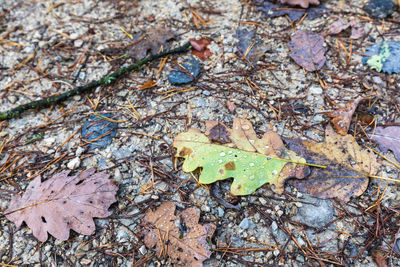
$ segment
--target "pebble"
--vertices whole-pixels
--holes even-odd
[[[201,208],[202,211],[206,212],[210,212],[211,210],[211,208],[207,205],[202,205]]]
[[[145,245],[143,245],[139,248],[139,252],[143,255],[145,255],[147,253],[147,249],[146,249]]]
[[[75,154],[77,157],[81,156],[85,149],[82,147],[78,147],[75,153]]]
[[[84,258],[79,262],[83,265],[88,265],[93,261],[89,258]]]
[[[72,170],[77,169],[80,165],[81,161],[79,157],[75,157],[75,158],[68,162],[67,167]]]
[[[210,96],[212,94],[207,90],[205,90],[201,93],[206,96]]]
[[[190,58],[182,63],[181,66],[182,66],[192,75],[189,75],[184,72],[180,71],[180,68],[176,68],[169,74],[168,78],[171,84],[176,85],[181,84],[185,84],[194,81],[194,77],[195,78],[200,74],[201,68],[201,63],[197,60],[193,58]]]
[[[218,217],[220,217],[220,218],[224,216],[224,210],[220,207],[218,207],[217,211],[218,209]]]
[[[364,10],[372,16],[372,17],[381,18],[385,18],[390,15],[395,11],[395,6],[392,0],[372,0],[365,6]]]
[[[267,203],[267,202],[264,198],[260,197],[259,200],[262,205],[266,205]]]
[[[311,94],[318,95],[322,94],[323,91],[321,87],[317,86],[311,86],[309,89],[309,93]]]
[[[17,102],[18,98],[16,96],[12,95],[8,97],[8,99],[11,104],[15,104]]]
[[[274,220],[271,225],[272,230],[274,231],[278,229],[278,226],[276,222]]]
[[[240,222],[239,227],[245,230],[247,230],[250,226],[250,222],[248,218],[245,218]]]

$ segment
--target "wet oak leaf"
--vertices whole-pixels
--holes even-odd
[[[176,207],[174,203],[170,202],[163,202],[155,211],[149,210],[147,211],[144,218],[144,227],[142,232],[144,236],[144,242],[146,246],[151,249],[155,246],[158,258],[168,255],[172,262],[171,263],[177,266],[203,266],[202,262],[210,257],[211,253],[208,242],[211,238],[216,228],[214,224],[206,224],[202,225],[198,224],[200,213],[194,208],[188,208],[175,215],[175,211]]]
[[[61,240],[68,240],[71,229],[81,234],[90,235],[94,233],[95,229],[93,217],[104,218],[112,214],[108,209],[111,204],[116,201],[115,194],[119,188],[109,179],[109,175],[104,172],[95,173],[95,169],[90,169],[74,176],[68,176],[70,171],[62,171],[42,183],[40,175],[31,181],[22,197],[18,195],[13,196],[8,208],[4,212],[5,216],[19,227],[25,221],[28,227],[32,229],[33,235],[41,242],[47,241],[48,233]]]
[[[285,180],[291,177],[304,178],[308,173],[308,167],[300,163],[306,163],[304,159],[298,156],[292,151],[286,149],[278,134],[272,131],[265,133],[262,138],[258,138],[250,122],[244,119],[235,118],[232,129],[225,127],[230,134],[229,138],[233,141],[224,145],[214,144],[207,136],[196,129],[190,129],[186,132],[178,134],[174,140],[173,145],[177,150],[176,157],[184,157],[183,171],[190,172],[202,167],[199,182],[205,184],[210,184],[223,179],[233,178],[233,182],[231,186],[231,192],[235,195],[247,195],[252,193],[258,188],[267,183],[271,184],[274,191],[279,194],[283,192]],[[207,123],[208,132],[213,123]]]
[[[380,150],[385,153],[389,151],[390,149],[393,153],[396,159],[400,162],[400,127],[398,126],[391,126],[386,128],[380,127],[376,127],[374,134],[371,139],[375,142],[378,143]]]
[[[328,125],[325,134],[325,141],[322,143],[312,143],[304,140],[296,139],[290,139],[284,140],[290,149],[306,159],[308,163],[327,166],[327,168],[311,168],[311,173],[306,179],[298,180],[294,179],[287,182],[294,185],[298,190],[312,195],[312,196],[324,199],[331,198],[335,198],[347,202],[352,197],[361,195],[366,189],[369,181],[368,175],[375,175],[378,170],[378,164],[372,151],[361,148],[355,141],[352,135],[342,136],[336,133],[330,125]]]
[[[291,41],[287,44],[291,51],[290,57],[298,64],[308,71],[313,71],[321,69],[325,63],[326,59],[325,54],[326,50],[323,46],[324,42],[324,38],[320,35],[315,33],[299,30],[291,37]]]
[[[346,103],[345,107],[332,111],[326,114],[330,117],[332,117],[332,122],[337,132],[338,133],[342,135],[346,135],[350,126],[351,121],[354,113],[356,109],[360,102],[366,99],[366,97],[358,97],[358,98],[351,102]]]

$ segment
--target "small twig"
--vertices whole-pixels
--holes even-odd
[[[166,55],[179,53],[187,51],[191,46],[189,42],[174,49],[164,51],[157,54],[146,57],[135,63],[130,65],[127,67],[123,67],[109,75],[107,75],[98,80],[90,82],[90,83],[84,86],[75,87],[73,90],[57,95],[45,98],[25,104],[16,107],[7,111],[0,112],[0,121],[15,118],[25,111],[32,109],[40,109],[48,107],[53,104],[61,102],[73,96],[85,93],[99,86],[108,85],[114,82],[122,77],[126,74],[134,70],[138,70],[145,64],[159,58],[166,56]]]

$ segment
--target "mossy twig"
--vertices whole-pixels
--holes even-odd
[[[40,109],[48,107],[53,104],[61,102],[73,96],[82,94],[88,92],[97,87],[104,85],[108,85],[116,81],[122,77],[126,74],[134,70],[138,70],[145,64],[159,58],[166,56],[166,55],[179,53],[187,51],[191,46],[189,42],[174,49],[164,51],[157,54],[146,57],[137,62],[126,67],[123,67],[116,71],[99,79],[100,80],[93,81],[86,85],[77,87],[67,92],[53,96],[45,98],[25,104],[21,105],[7,111],[0,112],[0,121],[14,118],[18,117],[22,113],[31,109]]]

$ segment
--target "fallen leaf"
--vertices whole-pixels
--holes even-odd
[[[363,57],[362,62],[367,65],[372,69],[374,69],[379,72],[383,71],[389,74],[396,73],[400,73],[400,64],[397,63],[400,61],[400,42],[382,42],[376,44],[369,47],[368,48],[366,53],[367,57]]]
[[[368,185],[369,180],[367,175],[375,175],[378,170],[378,165],[375,157],[372,151],[362,149],[355,141],[352,135],[343,136],[336,134],[332,127],[328,124],[325,134],[325,141],[322,143],[312,143],[304,140],[296,139],[284,139],[289,148],[307,160],[307,163],[327,166],[327,168],[311,168],[311,173],[306,179],[298,180],[294,179],[287,182],[294,185],[298,190],[312,195],[312,196],[324,199],[331,198],[337,198],[345,202],[349,201],[352,196],[359,196],[364,192]]]
[[[203,61],[207,59],[212,55],[211,51],[206,47],[212,42],[208,39],[206,38],[202,38],[198,40],[194,39],[191,39],[189,40],[193,48],[192,50],[192,54],[196,56],[201,60]]]
[[[94,233],[95,227],[92,217],[104,218],[112,214],[108,209],[111,204],[116,201],[115,194],[119,188],[111,182],[108,175],[104,172],[95,173],[95,169],[90,169],[74,176],[68,176],[70,171],[63,171],[55,175],[42,183],[40,175],[30,182],[25,192],[22,196],[17,195],[13,196],[8,208],[4,213],[7,218],[15,223],[17,227],[20,227],[24,220],[30,229],[32,229],[33,234],[39,241],[43,242],[47,240],[49,233],[59,240],[67,240],[71,229],[81,234],[90,235]]]
[[[367,98],[364,97],[358,97],[358,98],[351,102],[346,103],[346,107],[338,109],[334,111],[327,113],[328,116],[333,118],[332,122],[337,132],[338,133],[342,135],[346,135],[350,126],[351,121],[354,113],[356,109],[360,102]]]
[[[294,61],[308,71],[313,71],[321,69],[325,63],[326,59],[324,55],[326,50],[323,46],[324,42],[324,38],[320,35],[310,32],[306,32],[298,29],[292,37],[290,43],[289,41],[288,46],[292,52],[290,56]]]
[[[156,246],[156,253],[159,258],[168,255],[172,264],[179,266],[203,266],[202,262],[210,257],[211,253],[210,248],[208,243],[216,228],[214,224],[208,224],[202,225],[198,224],[200,213],[194,208],[188,208],[175,215],[175,211],[176,207],[174,203],[170,202],[164,202],[154,211],[148,210],[145,215],[143,232],[145,245],[149,248]]]
[[[240,29],[236,31],[236,37],[240,40],[238,41],[240,42],[236,43],[237,52],[240,57],[246,57],[249,61],[254,63],[258,61],[265,53],[267,49],[262,39],[256,38],[256,31],[254,30],[249,31],[246,29]]]
[[[231,141],[229,137],[230,133],[224,125],[220,123],[212,121],[207,121],[206,123],[206,127],[207,129],[206,134],[211,141],[215,141],[220,143],[223,144],[230,143]]]
[[[232,129],[225,127],[230,134],[229,137],[232,143],[223,145],[213,144],[207,136],[196,129],[190,129],[186,132],[178,134],[174,140],[173,145],[177,150],[176,157],[184,157],[183,171],[190,172],[202,167],[199,182],[205,184],[209,184],[229,178],[234,178],[231,187],[232,194],[237,195],[247,195],[252,193],[258,188],[267,183],[271,183],[273,190],[277,193],[283,193],[285,179],[291,177],[304,178],[308,173],[308,167],[301,163],[306,163],[304,159],[298,156],[292,151],[286,149],[278,134],[272,131],[265,133],[261,139],[258,138],[249,121],[237,118],[234,121]],[[209,122],[206,124],[208,133],[218,122]]]
[[[288,16],[291,21],[297,21],[303,18],[306,13],[305,19],[314,19],[320,17],[324,14],[331,12],[323,6],[317,7],[312,7],[305,9],[301,9],[289,7],[285,7],[285,5],[278,3],[276,4],[269,1],[261,0],[257,0],[259,1],[255,1],[257,9],[263,13],[263,17],[267,18],[271,18],[283,16]]]
[[[297,6],[301,6],[303,8],[308,8],[310,4],[317,5],[321,4],[320,3],[319,0],[280,0],[281,3],[286,4]]]
[[[337,34],[350,27],[352,28],[350,39],[356,39],[360,38],[365,35],[365,31],[364,29],[360,24],[353,20],[350,23],[346,21],[341,18],[338,19],[338,20],[331,24],[328,30],[327,34],[332,35]]]
[[[147,31],[140,40],[140,41],[131,46],[128,52],[130,56],[136,60],[140,60],[148,55],[158,53],[161,48],[166,48],[168,41],[175,38],[176,34],[170,28],[162,27],[156,27]]]
[[[379,147],[381,151],[385,153],[390,149],[393,153],[396,159],[400,162],[400,127],[398,126],[390,126],[385,128],[381,127],[376,127],[376,129],[371,139],[375,142],[379,144]]]

